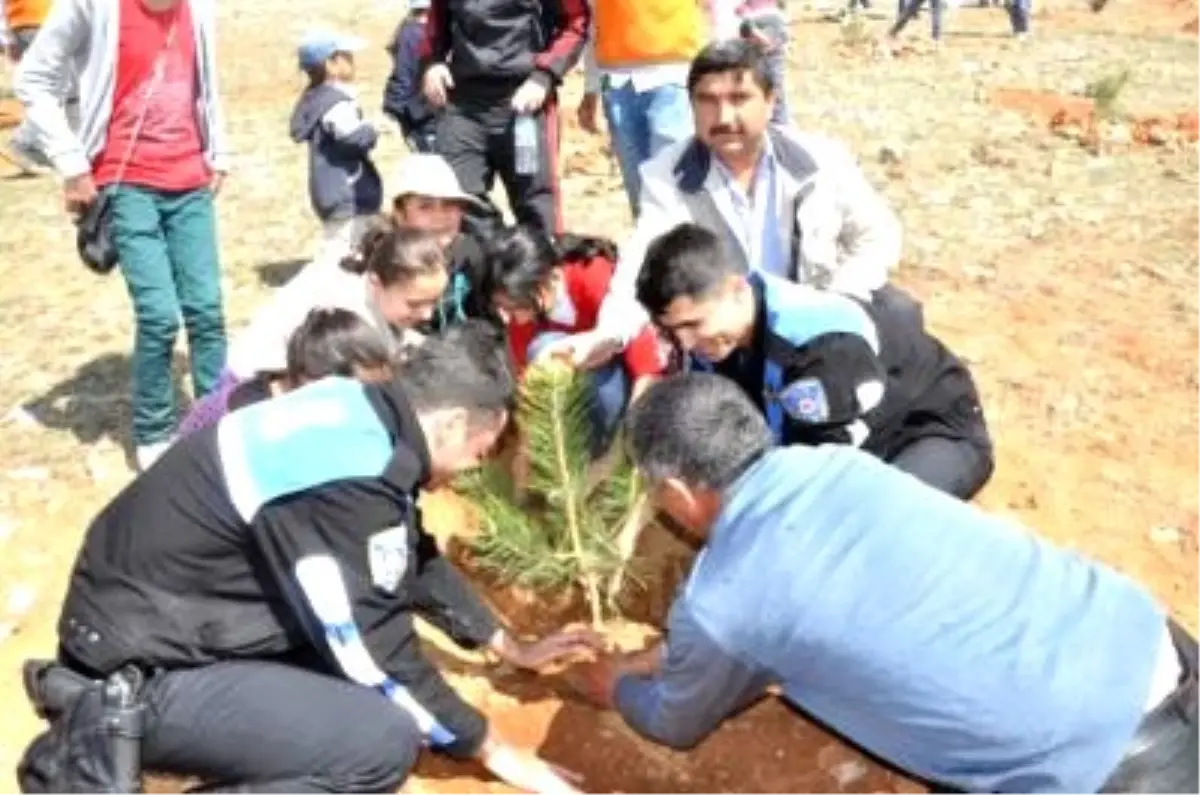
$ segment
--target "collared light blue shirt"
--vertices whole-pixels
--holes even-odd
[[[726,219],[737,244],[741,247],[751,268],[785,278],[789,278],[789,258],[782,238],[789,230],[781,230],[777,224],[779,195],[778,160],[768,139],[759,160],[749,195],[743,190],[727,167],[715,156],[712,161],[728,190],[714,193],[714,201],[719,211]]]
[[[693,746],[770,683],[779,683],[786,698],[862,747],[920,777],[974,792],[1094,792],[1115,768],[1142,718],[1165,623],[1165,614],[1144,588],[1115,572],[931,487],[861,451],[843,445],[781,447],[766,454],[726,492],[720,514],[671,613],[660,676],[620,678],[615,704],[628,724],[644,736],[675,747]]]

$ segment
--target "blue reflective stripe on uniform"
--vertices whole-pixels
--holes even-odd
[[[768,359],[764,366],[764,403],[768,425],[777,443],[783,445],[784,423],[784,412],[776,396],[782,387],[782,370],[779,364]]]
[[[689,370],[695,372],[700,372],[711,373],[715,372],[715,368],[712,363],[693,354],[687,357]]]
[[[875,352],[879,351],[878,334],[874,324],[864,309],[852,299],[842,295],[801,285],[766,274],[752,273],[749,278],[759,281],[763,289],[767,326],[773,334],[797,347],[803,346],[814,339],[826,334],[845,333],[857,335],[867,341]]]
[[[392,439],[368,399],[360,382],[345,378],[327,378],[277,398],[242,409],[223,418],[218,428],[218,449],[231,499],[241,518],[250,522],[259,509],[275,499],[343,479],[376,477],[384,471],[393,454]]]
[[[456,736],[414,698],[408,689],[386,674],[375,661],[365,643],[358,625],[353,621],[351,602],[337,561],[327,555],[312,555],[298,561],[295,568],[296,581],[314,614],[321,623],[327,644],[344,675],[358,684],[377,689],[399,707],[411,715],[424,736],[435,746],[451,745],[456,741]]]

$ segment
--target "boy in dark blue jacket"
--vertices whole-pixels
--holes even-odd
[[[307,142],[309,149],[309,187],[312,206],[323,227],[323,245],[316,262],[332,268],[353,249],[371,217],[380,212],[383,196],[382,179],[369,154],[377,143],[378,131],[364,118],[353,84],[355,70],[353,53],[362,48],[363,40],[326,32],[307,35],[298,48],[299,66],[309,76],[309,84],[298,100],[291,119],[291,136],[296,143]]]
[[[436,135],[437,110],[425,100],[421,91],[420,65],[420,47],[424,38],[430,0],[409,0],[409,14],[398,26],[387,48],[393,62],[393,68],[384,88],[383,111],[398,124],[410,149],[416,152],[432,153]]]

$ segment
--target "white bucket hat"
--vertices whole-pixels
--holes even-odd
[[[480,208],[486,207],[479,199],[463,190],[452,168],[446,160],[439,155],[427,153],[413,153],[403,160],[396,171],[392,194],[393,200],[409,195],[415,195],[462,202]]]

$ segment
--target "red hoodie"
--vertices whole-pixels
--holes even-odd
[[[562,286],[554,304],[542,320],[531,323],[511,323],[508,327],[509,342],[518,371],[523,371],[527,365],[527,351],[533,340],[542,333],[556,331],[572,334],[592,330],[596,325],[601,304],[606,296],[615,265],[612,261],[604,257],[595,257],[586,261],[575,261],[561,266]],[[625,369],[632,380],[664,372],[666,361],[660,350],[658,337],[653,327],[648,325],[623,351]]]

